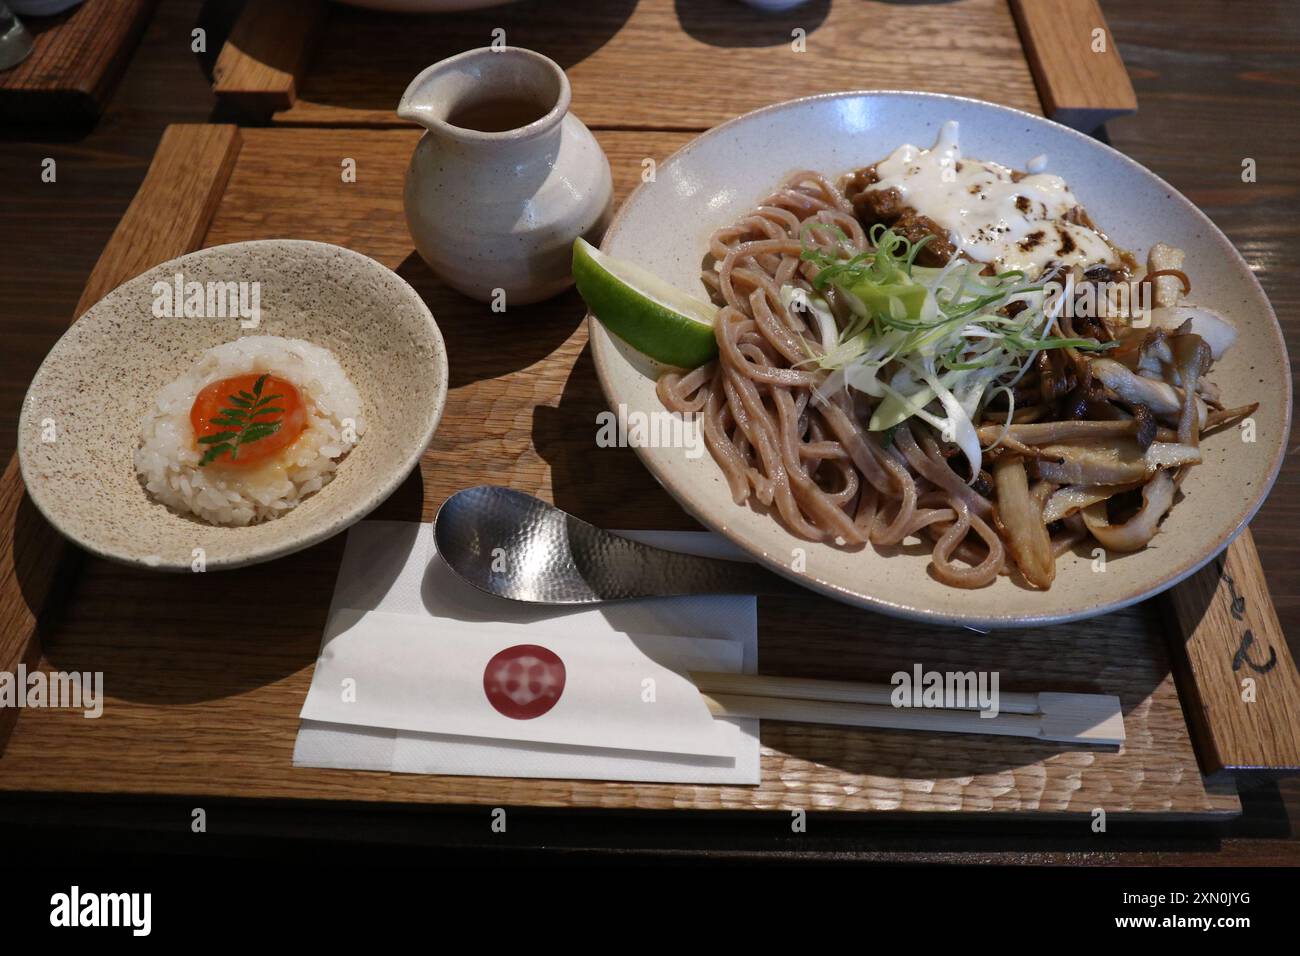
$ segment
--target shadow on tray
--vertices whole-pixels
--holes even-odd
[[[410,80],[426,67],[454,54],[489,45],[502,29],[509,46],[525,47],[549,56],[565,70],[587,58],[618,32],[636,7],[636,0],[603,0],[599,3],[557,3],[552,0],[524,0],[481,10],[439,14],[400,15],[328,5],[315,48],[329,51],[329,69],[309,72],[302,96],[317,104],[356,109],[393,110]]]
[[[312,666],[316,658],[346,538],[341,533],[320,544],[288,556],[251,567],[198,574],[167,574],[138,569],[84,555],[69,594],[56,596],[42,626],[43,651],[53,670],[102,672],[108,697],[155,704],[191,704],[234,696],[270,684]],[[425,497],[419,468],[369,517],[420,522]],[[15,554],[22,554],[23,538],[15,544]],[[35,510],[26,499],[21,507]],[[18,528],[31,524],[20,519]]]

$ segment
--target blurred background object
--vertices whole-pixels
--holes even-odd
[[[11,68],[26,59],[32,51],[34,45],[31,35],[6,5],[0,1],[0,70]]]
[[[24,16],[30,17],[53,16],[64,12],[84,2],[84,0],[8,0],[8,5],[14,13]]]
[[[515,0],[338,0],[351,6],[382,11],[406,13],[432,13],[462,11],[502,5]]]

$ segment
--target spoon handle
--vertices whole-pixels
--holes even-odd
[[[569,528],[575,568],[600,600],[661,596],[722,594],[788,595],[802,592],[801,588],[754,563],[698,556],[657,548],[609,533],[594,534],[580,544],[574,541],[575,528]]]

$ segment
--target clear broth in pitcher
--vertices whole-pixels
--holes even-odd
[[[516,129],[541,119],[549,110],[528,99],[506,97],[498,97],[464,105],[453,110],[445,122],[460,128],[482,132],[501,132]]]

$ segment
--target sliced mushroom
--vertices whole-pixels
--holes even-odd
[[[1030,494],[1034,501],[1037,507],[1041,509],[1057,487],[1054,483],[1040,480],[1034,483],[1030,489]]]
[[[1163,329],[1158,329],[1149,333],[1141,344],[1135,369],[1138,374],[1163,379],[1165,367],[1173,363],[1172,352],[1168,342],[1168,333]]]
[[[1027,445],[1037,445],[1081,439],[1107,439],[1134,435],[1138,428],[1136,420],[1095,421],[1091,420],[1067,420],[1063,421],[1026,424],[1014,424],[1005,428],[998,425],[983,425],[977,430],[981,443],[988,445],[999,440]]]
[[[1029,489],[1027,475],[1023,461],[1010,455],[1004,455],[994,463],[993,479],[997,497],[994,519],[1013,559],[1029,583],[1041,589],[1048,589],[1055,577],[1055,563],[1051,539],[1042,518],[1042,506]]]
[[[1188,330],[1204,339],[1209,346],[1214,360],[1219,360],[1236,341],[1238,331],[1231,321],[1219,313],[1205,307],[1187,304],[1178,306],[1152,309],[1151,324],[1153,329],[1173,331],[1190,322]]]
[[[1183,408],[1183,391],[1165,382],[1139,376],[1123,365],[1111,359],[1099,358],[1092,360],[1093,374],[1109,388],[1123,401],[1131,405],[1146,405],[1155,415],[1168,421],[1175,422],[1181,419]],[[1199,414],[1199,422],[1203,425],[1206,413],[1205,404],[1193,396]]]
[[[1043,522],[1049,524],[1064,519],[1091,505],[1108,500],[1111,496],[1140,487],[1139,483],[1106,485],[1071,485],[1058,489],[1048,497],[1043,509]]]
[[[1134,414],[1135,438],[1140,448],[1145,452],[1155,440],[1158,432],[1158,424],[1152,412],[1146,405],[1136,404],[1133,408]]]
[[[1138,550],[1147,545],[1157,532],[1159,523],[1172,506],[1176,489],[1176,483],[1170,471],[1161,470],[1143,487],[1143,504],[1139,511],[1127,521],[1117,525],[1111,525],[1106,514],[1105,504],[1101,502],[1093,504],[1083,509],[1082,513],[1084,521],[1093,537],[1107,549],[1118,552],[1129,552]]]
[[[1197,335],[1189,333],[1172,337],[1170,343],[1176,368],[1184,389],[1183,403],[1178,426],[1178,436],[1180,444],[1194,446],[1198,444],[1200,431],[1205,419],[1204,406],[1196,396],[1196,387],[1200,378],[1208,369],[1212,360],[1209,346]]]
[[[1230,409],[1222,409],[1214,411],[1207,415],[1206,420],[1202,428],[1202,434],[1224,425],[1237,422],[1253,414],[1259,407],[1258,403],[1251,404]]]
[[[1143,451],[1134,438],[1121,438],[1102,444],[1063,444],[1043,446],[1039,450],[1057,461],[1039,460],[1032,464],[1039,478],[1063,484],[1119,484],[1143,481],[1156,470],[1201,462],[1199,448],[1173,443],[1155,442]]]

